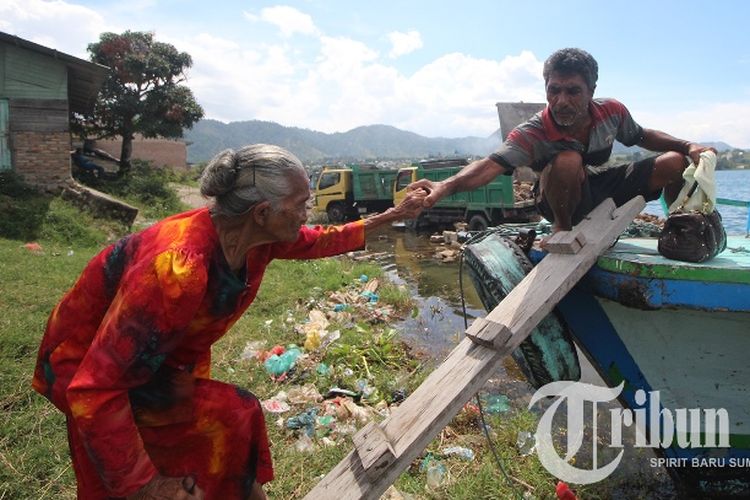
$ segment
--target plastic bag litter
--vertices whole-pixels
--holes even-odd
[[[317,389],[313,384],[304,384],[306,385],[289,388],[287,392],[287,400],[292,404],[307,404],[320,402],[324,399]]]
[[[299,452],[312,452],[314,449],[314,444],[310,436],[304,433],[303,432],[295,443],[295,449]]]
[[[379,286],[379,281],[376,277],[367,283],[364,288],[365,291],[368,291],[373,293],[376,292]]]
[[[33,253],[41,253],[43,250],[42,246],[39,243],[35,242],[30,242],[23,245],[23,248]]]
[[[334,398],[338,396],[344,396],[357,397],[359,393],[345,389],[337,387],[331,387],[324,398],[327,399]]]
[[[377,414],[385,418],[389,417],[391,412],[389,407],[385,400],[381,400],[375,405],[374,410]]]
[[[434,489],[438,488],[444,484],[447,470],[444,464],[439,459],[435,458],[432,454],[428,453],[420,464],[420,471],[426,472],[426,485],[428,489]]]
[[[342,398],[341,403],[337,412],[337,417],[341,420],[355,419],[359,424],[364,424],[372,420],[372,413],[366,408],[358,405],[348,398]]]
[[[268,373],[275,377],[277,377],[289,371],[294,365],[301,354],[301,351],[296,347],[291,347],[279,355],[273,354],[264,361],[264,366]]]
[[[485,407],[485,411],[490,414],[496,414],[503,413],[507,412],[510,408],[510,401],[508,397],[504,395],[491,395],[481,399]]]
[[[274,413],[283,413],[289,411],[290,407],[288,403],[284,401],[280,401],[272,398],[273,399],[264,400],[262,403],[264,409],[269,412]]]
[[[395,486],[391,485],[381,497],[380,500],[417,500],[419,497],[409,493],[403,493],[398,490]]]
[[[256,341],[251,341],[247,342],[245,347],[240,357],[241,360],[249,360],[258,357],[258,354],[264,350],[266,345],[265,341],[258,340]]]
[[[366,379],[358,379],[356,382],[356,386],[364,398],[368,398],[372,394],[375,388],[371,387]]]
[[[456,446],[451,447],[446,447],[441,450],[441,454],[448,456],[454,455],[467,460],[470,461],[474,460],[475,455],[474,451],[468,448],[464,447]]]
[[[335,421],[334,416],[330,415],[326,415],[322,416],[318,416],[316,420],[317,427],[316,432],[316,436],[319,437],[327,436],[334,429]]]
[[[315,351],[320,347],[321,343],[321,336],[319,330],[312,330],[307,332],[306,337],[304,344],[305,351]]]
[[[559,500],[578,500],[575,494],[569,487],[566,483],[562,481],[558,481],[555,489],[556,495]]]
[[[339,423],[335,428],[336,433],[339,435],[352,435],[356,433],[358,429],[354,425],[345,423]]]
[[[318,411],[316,408],[312,408],[287,419],[286,423],[287,429],[298,430],[304,430],[304,433],[311,437],[315,434],[315,425]]]
[[[527,431],[519,431],[517,437],[516,446],[521,456],[527,456],[534,452],[536,448],[536,440],[535,436],[531,433]]]

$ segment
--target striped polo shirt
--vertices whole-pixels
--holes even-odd
[[[616,99],[600,98],[591,100],[589,110],[592,120],[588,147],[577,140],[562,133],[554,122],[548,106],[526,122],[512,130],[505,141],[496,152],[490,155],[490,159],[511,171],[517,167],[528,166],[537,171],[543,170],[557,154],[563,151],[577,151],[581,153],[584,165],[595,166],[604,164],[610,157],[614,140],[628,146],[635,145],[641,141],[644,129],[634,121],[626,107]]]

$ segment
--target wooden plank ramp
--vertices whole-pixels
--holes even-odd
[[[383,422],[366,426],[354,438],[355,448],[306,495],[305,500],[377,499],[398,477],[498,369],[502,359],[516,348],[594,264],[600,254],[612,244],[645,205],[643,198],[639,196],[617,209],[610,198],[598,205],[570,234],[560,233],[552,237],[560,240],[559,253],[550,253],[535,267],[487,317],[475,320],[466,333],[467,337],[459,343],[440,366]]]

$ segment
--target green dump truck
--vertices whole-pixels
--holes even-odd
[[[357,218],[362,214],[382,211],[393,206],[393,186],[398,173],[398,169],[379,169],[375,165],[365,164],[352,164],[345,167],[326,167],[322,170],[315,187],[315,210],[326,213],[330,222],[335,223]]]
[[[411,221],[412,228],[430,224],[443,224],[464,221],[468,223],[469,230],[477,231],[505,222],[527,222],[534,219],[537,213],[533,199],[515,200],[513,176],[498,176],[490,183],[474,190],[456,193],[442,199],[433,207],[424,211],[416,221]],[[463,158],[428,160],[414,163],[410,166],[399,169],[394,190],[394,203],[399,203],[406,195],[406,187],[411,183],[423,177],[433,181],[441,181],[457,173],[470,162]]]

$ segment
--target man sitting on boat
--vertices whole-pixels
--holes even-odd
[[[618,206],[641,194],[647,201],[657,199],[663,190],[669,205],[675,200],[683,184],[682,174],[691,159],[697,165],[702,151],[715,149],[676,138],[658,130],[643,128],[633,120],[627,108],[617,100],[609,98],[593,98],[598,76],[598,63],[588,52],[577,48],[567,48],[556,51],[546,61],[543,68],[547,105],[545,109],[514,129],[496,152],[463,168],[458,174],[439,182],[422,179],[411,184],[410,189],[424,188],[430,193],[423,201],[424,207],[429,208],[442,198],[456,192],[472,190],[489,183],[498,175],[511,175],[515,167],[528,166],[540,174],[535,190],[537,206],[544,217],[552,223],[553,232],[569,230],[603,200],[611,197]],[[610,157],[615,139],[628,147],[634,145],[663,154],[627,164],[611,167],[601,167]]]

